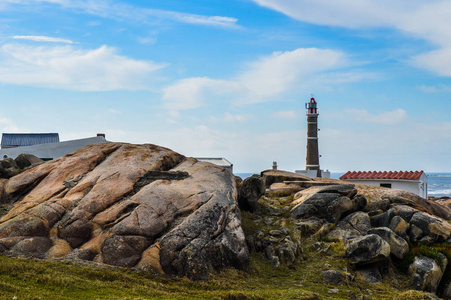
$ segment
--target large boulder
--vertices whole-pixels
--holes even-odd
[[[264,182],[265,186],[265,187],[269,188],[272,184],[277,183],[282,183],[285,181],[312,181],[313,179],[304,175],[294,173],[285,171],[277,170],[267,170],[262,172],[261,171],[261,176]]]
[[[370,218],[367,213],[359,211],[351,214],[342,219],[335,227],[333,230],[328,233],[327,238],[338,239],[342,241],[346,241],[354,238],[366,235],[371,228]]]
[[[361,194],[365,196],[370,204],[374,202],[380,201],[382,199],[388,199],[391,204],[405,205],[410,206],[419,210],[436,216],[446,220],[451,220],[451,208],[434,201],[427,200],[413,193],[407,191],[396,189],[389,189],[381,187],[376,186],[372,186],[360,184],[356,184],[356,188],[359,194]]]
[[[439,252],[442,267],[432,258],[424,256],[420,257],[415,257],[414,261],[409,268],[408,273],[411,277],[411,284],[413,288],[417,290],[435,293],[443,275],[443,270],[445,269],[448,262],[446,256]]]
[[[379,236],[387,242],[390,246],[390,252],[396,257],[400,259],[401,259],[409,252],[409,248],[408,244],[404,239],[397,235],[390,229],[386,227],[377,227],[379,228],[374,228],[368,231],[368,234],[375,234]]]
[[[399,216],[396,216],[392,218],[388,227],[396,234],[398,235],[407,241],[409,241],[408,235],[407,233],[410,228],[410,224],[406,222],[403,218]]]
[[[240,209],[253,212],[257,206],[257,202],[260,198],[265,192],[265,186],[262,179],[259,175],[255,175],[255,174],[250,177],[246,178],[241,185],[238,191],[238,202]]]
[[[35,166],[43,163],[44,161],[34,155],[30,154],[20,154],[14,159],[17,165],[20,169],[24,169],[31,166]]]
[[[342,216],[364,208],[367,204],[366,199],[360,195],[356,195],[357,192],[352,184],[346,185],[338,185],[328,186],[320,188],[316,188],[314,193],[310,194],[308,191],[294,202],[294,206],[291,210],[290,214],[292,218],[300,219],[315,216],[326,219],[330,223],[336,223],[340,220]]]
[[[351,259],[352,264],[362,265],[376,262],[381,261],[389,257],[390,253],[390,247],[388,243],[379,236],[374,234],[370,234],[365,236],[356,238],[349,243],[346,249],[345,256]]]
[[[398,216],[402,218],[407,222],[411,222],[410,221],[412,217],[418,210],[408,206],[404,205],[397,205],[380,214],[372,216],[371,218],[371,222],[373,227],[389,227],[392,220],[395,216]]]
[[[159,273],[186,276],[191,279],[205,279],[209,270],[228,266],[244,269],[248,266],[249,255],[241,225],[240,214],[237,203],[237,195],[234,176],[223,168],[185,157],[166,148],[153,145],[135,145],[119,143],[101,143],[87,146],[73,153],[53,161],[45,163],[11,178],[1,186],[3,198],[15,203],[14,207],[0,219],[0,251],[8,254],[50,259],[61,258],[90,260],[95,262],[126,267],[134,267]]]
[[[415,213],[410,221],[410,224],[415,226],[421,229],[424,235],[430,237],[432,242],[443,242],[447,240],[451,235],[451,224],[450,224],[442,219],[431,215],[427,213],[419,212]]]

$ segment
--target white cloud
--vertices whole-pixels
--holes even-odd
[[[4,117],[0,117],[0,128],[2,132],[23,132],[12,120]]]
[[[216,101],[226,97],[238,104],[258,103],[271,100],[285,92],[303,87],[311,87],[310,85],[315,79],[326,71],[337,69],[346,64],[346,58],[342,52],[327,49],[307,48],[301,48],[293,51],[277,52],[259,59],[246,65],[246,70],[242,71],[231,79],[227,80],[212,79],[207,77],[199,77],[183,79],[163,90],[163,99],[169,109],[188,109],[204,106],[207,102]]]
[[[333,69],[344,65],[345,61],[344,55],[340,52],[328,49],[306,48],[300,48],[293,51],[279,52],[274,52],[272,55],[263,57],[256,61],[249,64],[248,69],[237,77],[236,81],[241,82],[245,85],[249,92],[248,102],[257,102],[262,99],[278,95],[290,89],[302,79],[307,79],[308,75],[321,73],[323,71]]]
[[[35,41],[40,42],[53,42],[62,43],[73,44],[74,42],[70,40],[66,39],[58,38],[43,36],[14,36],[13,39],[18,39]]]
[[[206,77],[197,77],[193,78],[189,78],[180,80],[176,83],[163,89],[163,98],[166,107],[172,110],[177,110],[190,109],[204,106],[207,100],[213,100],[224,95],[235,93],[242,88],[240,84],[232,81],[211,79]]]
[[[212,116],[211,115],[210,120],[216,122],[237,123],[244,123],[250,120],[256,119],[255,118],[255,117],[251,115],[245,114],[231,114],[227,112],[222,115],[224,116],[218,118],[218,117]]]
[[[122,114],[122,111],[115,109],[110,108],[109,110],[108,108],[108,111],[109,113],[114,115],[118,115]]]
[[[451,92],[451,86],[443,85],[431,86],[421,85],[416,88],[418,88],[424,92],[431,93],[439,93],[443,92],[447,93]]]
[[[392,111],[384,112],[377,114],[370,114],[367,110],[363,109],[347,109],[345,113],[347,117],[355,120],[359,122],[370,123],[382,124],[387,125],[399,124],[406,120],[408,116],[407,112],[402,109],[397,109]]]
[[[164,67],[164,65],[151,62],[135,60],[118,54],[116,49],[106,46],[91,50],[77,49],[70,46],[38,47],[13,44],[6,44],[0,47],[0,83],[24,85],[85,91],[132,90],[148,89],[155,76],[153,72]]]
[[[111,0],[5,0],[10,4],[33,5],[39,5],[39,3],[46,3],[60,6],[67,9],[72,9],[80,11],[84,13],[90,14],[106,18],[110,18],[135,22],[152,23],[157,19],[165,19],[184,23],[202,25],[230,28],[239,28],[236,18],[221,16],[208,16],[193,14],[170,11],[154,9],[148,9],[130,5],[122,2]]]
[[[417,66],[435,73],[441,76],[451,77],[451,47],[447,48],[444,48],[426,53],[413,57],[412,62]]]
[[[416,66],[427,69],[443,76],[451,76],[451,32],[451,1],[433,0],[427,2],[419,0],[400,0],[396,1],[380,0],[340,0],[336,1],[326,0],[309,1],[305,0],[252,0],[260,5],[273,9],[301,21],[320,25],[337,26],[355,29],[374,27],[392,28],[408,35],[428,41],[439,49],[413,57],[412,61]]]
[[[298,113],[295,111],[289,110],[291,111],[282,111],[276,112],[271,116],[273,117],[281,119],[289,119],[294,120],[299,118]]]

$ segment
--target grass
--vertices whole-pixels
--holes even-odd
[[[214,299],[237,300],[288,299],[361,299],[365,295],[373,299],[392,299],[407,300],[424,299],[424,293],[407,291],[407,280],[401,280],[397,288],[393,286],[392,278],[386,277],[383,284],[370,284],[356,279],[343,282],[338,285],[329,285],[324,283],[321,273],[326,270],[333,269],[354,273],[353,268],[344,257],[344,246],[335,240],[322,239],[321,244],[330,245],[330,250],[325,253],[313,250],[312,246],[318,239],[302,239],[303,257],[292,265],[275,268],[264,258],[262,253],[251,253],[250,269],[246,272],[233,269],[225,269],[221,271],[211,271],[208,281],[192,282],[185,278],[167,277],[157,277],[145,272],[120,268],[90,266],[61,261],[50,262],[4,256],[0,256],[0,299],[64,299]],[[275,225],[266,225],[255,221],[269,216],[242,212],[242,224],[244,232],[248,235],[258,230],[271,230]],[[281,211],[292,200],[288,197],[283,197],[271,203],[272,208]],[[289,228],[294,228],[293,222],[283,212],[279,217],[271,216],[275,221],[286,222]],[[337,294],[329,294],[328,291],[335,288],[339,289]],[[264,213],[266,208],[264,202],[259,213]],[[0,205],[0,216],[2,211]]]
[[[220,272],[212,272],[209,280],[202,282],[192,282],[184,278],[155,277],[147,273],[118,268],[84,266],[66,262],[49,262],[0,256],[0,299],[11,299],[15,297],[19,299],[305,299],[349,299],[351,294],[362,295],[369,293],[376,294],[378,299],[391,299],[400,292],[387,285],[372,285],[361,282],[352,282],[334,286],[324,284],[321,275],[325,262],[337,268],[344,263],[341,258],[332,256],[328,257],[310,252],[307,259],[290,268],[286,267],[273,268],[260,254],[254,253],[249,271],[245,272],[232,269],[227,269]],[[339,288],[339,293],[334,295],[327,294],[328,290],[335,287]]]

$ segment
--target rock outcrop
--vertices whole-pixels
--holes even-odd
[[[15,203],[13,208],[0,219],[0,252],[20,256],[51,259],[60,258],[79,259],[123,267],[132,267],[158,273],[186,276],[191,279],[206,279],[209,269],[230,266],[242,269],[247,268],[249,256],[241,224],[234,178],[230,172],[220,167],[187,158],[166,148],[150,145],[135,145],[118,143],[93,144],[59,159],[38,166],[13,177],[1,185],[2,202]]]
[[[442,277],[444,269],[445,269],[448,262],[446,256],[440,253],[439,253],[441,261],[442,267],[433,259],[428,257],[415,257],[415,261],[409,268],[408,272],[412,276],[411,283],[413,288],[417,290],[430,292],[435,293]]]
[[[6,158],[0,161],[0,178],[8,179],[23,172],[26,169],[31,167],[36,166],[44,162],[43,160],[33,155],[29,154],[20,154],[16,159]]]
[[[390,254],[390,247],[388,243],[383,239],[379,236],[375,234],[370,234],[362,237],[356,238],[350,242],[346,249],[345,256],[350,258],[353,264],[361,264],[359,265],[374,263],[386,259]]]
[[[309,177],[299,174],[278,170],[268,170],[261,172],[261,176],[266,187],[269,188],[272,184],[277,183],[282,183],[285,181],[312,181],[313,179]]]
[[[265,192],[265,187],[264,182],[259,175],[253,175],[253,176],[246,178],[242,183],[238,191],[238,201],[240,209],[250,211],[255,211],[257,204],[257,202],[260,198]]]
[[[352,183],[347,185],[339,185],[317,188],[314,194],[304,194],[300,191],[300,195],[297,194],[298,199],[294,201],[294,206],[291,210],[291,217],[296,218],[305,218],[315,216],[326,219],[330,223],[336,223],[340,220],[342,216],[364,208],[367,203],[366,199],[360,195],[356,195],[357,191]]]

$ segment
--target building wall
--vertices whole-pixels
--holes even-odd
[[[317,177],[317,170],[295,170],[296,175],[297,174],[300,174],[305,176],[313,178],[313,177]],[[325,170],[320,170],[322,179],[323,178],[330,178],[330,172],[329,170],[323,171]]]
[[[415,194],[427,199],[427,177],[424,173],[418,181],[412,180],[390,180],[386,179],[370,180],[345,180],[355,183],[376,186],[380,186],[380,184],[392,184],[391,188],[396,189],[404,190]]]
[[[0,149],[0,159],[7,157],[15,159],[19,155],[23,153],[30,154],[34,155],[42,159],[55,159],[75,151],[85,146],[96,143],[103,143],[108,142],[105,138],[101,136],[89,138],[53,143],[43,144],[31,146],[18,147],[14,148]]]

